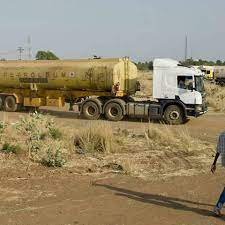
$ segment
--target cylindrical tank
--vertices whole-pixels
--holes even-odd
[[[112,59],[97,59],[75,60],[54,60],[38,61],[40,60],[32,61],[0,61],[0,91],[4,88],[13,88],[30,89],[31,84],[35,84],[38,90],[48,89],[57,90],[84,90],[111,91],[113,85],[117,84],[119,81],[121,90],[128,93],[135,93],[136,89],[137,75],[137,67],[127,58],[116,58]]]

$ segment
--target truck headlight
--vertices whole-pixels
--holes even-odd
[[[196,111],[201,112],[202,110],[202,105],[197,105],[195,108]]]

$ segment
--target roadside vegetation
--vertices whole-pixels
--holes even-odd
[[[0,127],[0,160],[6,160],[9,165],[10,159],[19,160],[17,163],[27,170],[39,165],[56,168],[64,167],[80,174],[122,173],[131,176],[142,177],[148,179],[155,179],[160,175],[169,176],[175,173],[179,175],[204,171],[207,160],[211,157],[213,150],[213,144],[195,138],[191,136],[186,128],[181,126],[177,127],[150,123],[148,127],[138,131],[126,129],[112,128],[107,122],[101,121],[90,122],[81,128],[73,129],[58,127],[52,118],[38,113],[32,113],[19,119],[16,123],[11,124],[7,123],[2,123]]]
[[[63,154],[66,148],[67,148],[66,144],[62,139],[62,132],[56,126],[53,120],[48,117],[42,115],[38,113],[31,113],[30,115],[25,117],[21,117],[18,122],[12,124],[2,123],[0,131],[0,139],[2,147],[0,148],[0,152],[5,154],[9,154],[22,155],[23,163],[29,167],[31,162],[36,163],[40,163],[55,167],[62,167],[65,161]]]
[[[225,112],[225,88],[221,86],[211,83],[210,83],[206,81],[205,83],[205,87],[207,96],[207,102],[208,106],[213,108],[215,111],[220,112]]]

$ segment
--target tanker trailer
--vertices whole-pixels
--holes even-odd
[[[203,73],[199,70],[182,66],[179,62],[169,59],[158,59],[154,60],[153,84],[153,95],[154,101],[149,100],[143,101],[135,101],[132,97],[141,86],[137,80],[137,67],[127,58],[116,58],[112,59],[63,60],[53,61],[0,61],[0,109],[7,111],[16,111],[22,107],[29,107],[52,106],[62,107],[66,103],[74,104],[78,105],[79,111],[85,118],[93,120],[98,118],[103,114],[108,120],[115,121],[121,120],[126,116],[137,118],[158,119],[162,119],[169,124],[180,124],[185,122],[188,116],[198,116],[204,114],[206,111],[203,77]]]
[[[77,60],[37,61],[0,61],[0,109],[4,109],[6,111],[17,111],[21,106],[28,107],[53,106],[64,106],[65,102],[73,104],[90,96],[95,96],[110,99],[108,98],[117,97],[125,98],[135,93],[138,88],[137,77],[137,67],[127,58],[116,58],[112,59],[97,59]]]
[[[223,73],[219,74],[215,77],[215,81],[217,85],[219,85],[224,86],[225,84],[225,74],[221,74]]]

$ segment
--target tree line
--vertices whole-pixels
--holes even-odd
[[[191,66],[225,66],[225,61],[218,60],[214,61],[203,60],[201,59],[197,60],[193,60],[192,58],[188,59],[186,61],[182,62],[184,65]]]
[[[225,66],[225,61],[220,60],[212,61],[205,60],[199,59],[200,60],[195,60],[192,58],[190,58],[185,61],[181,61],[181,65],[182,64],[186,66]],[[145,62],[141,62],[135,63],[139,71],[140,70],[153,70],[153,61],[147,61]]]

